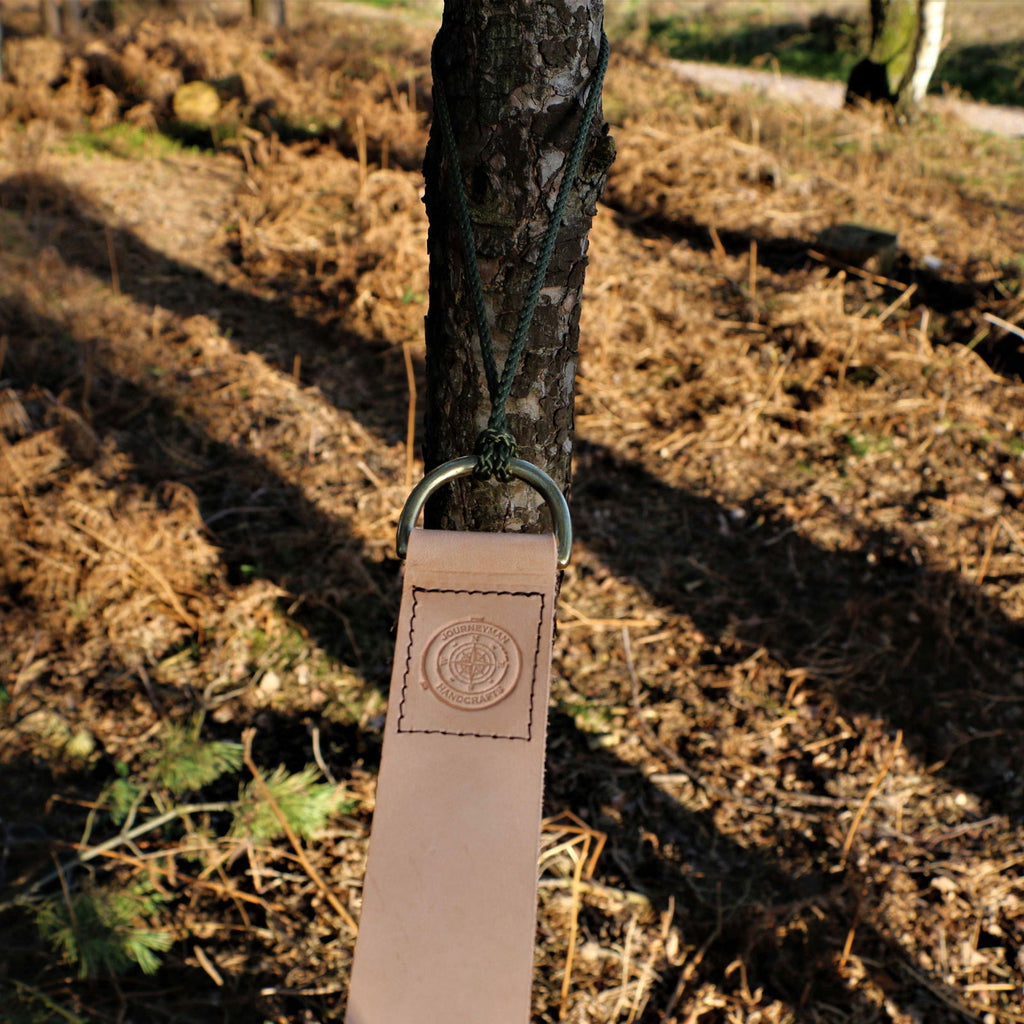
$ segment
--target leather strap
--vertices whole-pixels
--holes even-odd
[[[539,838],[556,574],[556,547],[554,537],[414,530],[410,537],[382,757],[346,1024],[528,1024],[530,1018]]]

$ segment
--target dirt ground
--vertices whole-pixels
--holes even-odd
[[[537,932],[534,1021],[651,1023],[1024,1022],[1024,332],[1024,143],[977,133],[943,113],[897,130],[875,111],[833,111],[700,90],[641,49],[615,52],[604,99],[619,153],[592,235],[578,385],[576,461],[571,499],[578,541],[561,589]],[[10,1021],[340,1021],[373,802],[400,577],[392,533],[418,464],[415,404],[427,280],[420,160],[430,119],[429,27],[374,33],[352,12],[267,36],[245,24],[152,20],[63,46],[12,33],[0,95],[0,869],[0,987]],[[159,971],[82,972],[40,932],[40,900],[73,908],[76,890],[104,885],[153,894],[129,929],[169,935]],[[310,765],[344,800],[310,839],[256,838],[233,831],[225,808],[252,780]],[[153,780],[174,727],[191,721],[218,751],[251,739],[254,761],[180,790]],[[170,97],[181,82],[220,81],[225,105],[206,135],[174,125]],[[853,223],[898,236],[883,251],[859,251],[836,226]],[[136,780],[135,832],[116,815],[118,786]],[[582,867],[606,836],[592,877]]]

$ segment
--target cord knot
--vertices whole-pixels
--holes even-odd
[[[481,479],[488,479],[492,476],[505,484],[513,478],[509,467],[511,460],[517,456],[518,448],[515,438],[507,431],[488,427],[483,430],[477,438],[476,451],[478,462],[474,475]]]

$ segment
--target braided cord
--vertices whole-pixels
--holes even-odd
[[[517,444],[508,427],[506,407],[529,337],[530,329],[571,192],[576,180],[599,99],[610,52],[607,36],[602,32],[598,63],[593,75],[579,128],[565,166],[557,196],[504,366],[499,374],[478,263],[476,243],[447,101],[435,61],[432,69],[434,82],[434,100],[454,195],[457,219],[463,247],[485,375],[491,400],[491,411],[487,427],[477,439],[478,475],[486,479],[492,475],[506,483],[510,478],[509,463],[517,454]]]

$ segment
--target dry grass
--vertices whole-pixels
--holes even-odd
[[[1024,1021],[1024,799],[1019,754],[1023,732],[1024,394],[1018,327],[1024,316],[1020,147],[935,122],[899,137],[867,113],[820,114],[746,98],[704,96],[634,53],[616,55],[606,93],[620,153],[592,238],[578,399],[578,456],[572,500],[580,542],[562,588],[538,936],[536,1022]],[[255,727],[260,764],[319,762],[356,802],[316,844],[270,843],[196,866],[177,833],[158,831],[95,870],[121,881],[158,871],[176,943],[156,978],[80,981],[41,945],[19,910],[6,910],[0,980],[21,1020],[81,1020],[340,1020],[364,855],[372,808],[399,570],[390,542],[407,483],[408,354],[417,368],[426,290],[425,226],[417,167],[429,115],[428,36],[414,31],[377,46],[354,20],[267,40],[242,27],[153,22],[54,54],[65,82],[6,82],[0,97],[0,673],[0,755],[6,780],[6,899],[52,868],[52,855],[82,838],[93,802],[121,765],[138,764],[160,722],[204,710],[209,734],[236,740]],[[232,73],[244,83],[216,152],[167,149],[124,157],[83,143],[118,121],[167,125],[171,82]],[[838,265],[820,246],[822,230],[852,220],[899,234],[899,259],[883,273]],[[303,121],[317,131],[282,142]]]

